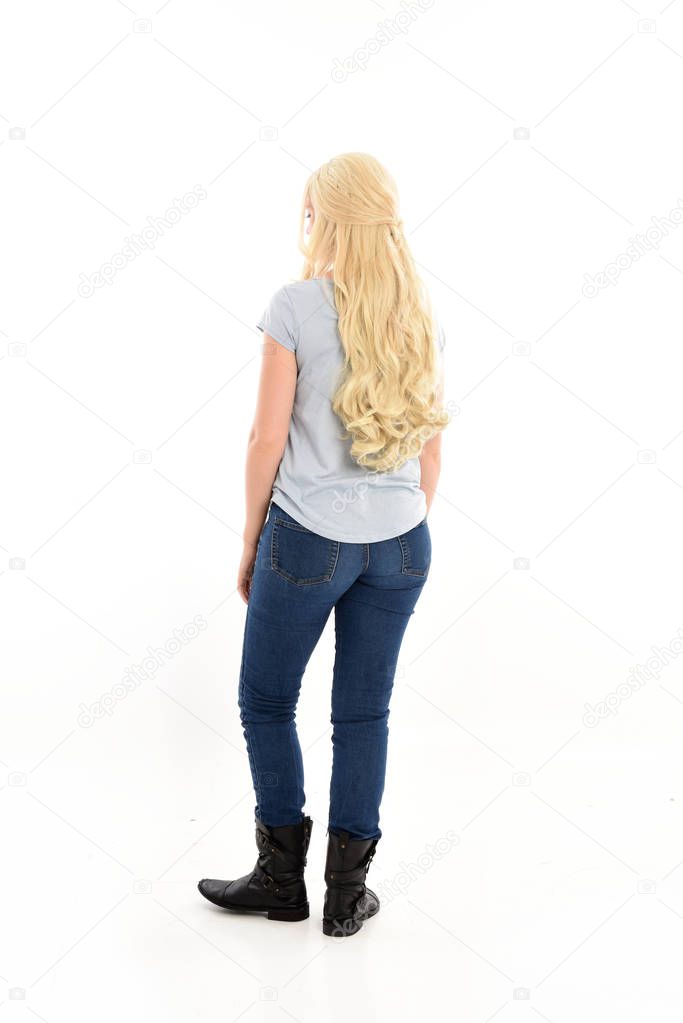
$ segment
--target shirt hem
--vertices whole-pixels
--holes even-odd
[[[403,535],[422,523],[426,518],[426,512],[424,506],[417,519],[413,516],[407,525],[401,527],[396,531],[385,534],[375,535],[361,539],[349,536],[341,536],[335,532],[334,534],[306,516],[284,493],[278,490],[272,490],[272,501],[281,507],[299,523],[324,538],[345,543],[377,543]]]

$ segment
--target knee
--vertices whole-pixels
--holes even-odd
[[[262,688],[243,681],[239,687],[238,703],[242,724],[253,723],[290,723],[295,719],[296,703],[296,696],[292,697],[267,692]]]
[[[332,707],[331,723],[335,726],[355,726],[370,730],[378,728],[386,728],[389,715],[389,708],[366,709],[360,708],[353,709]]]

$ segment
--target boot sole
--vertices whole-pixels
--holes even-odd
[[[231,912],[246,914],[266,914],[268,920],[274,920],[295,922],[309,918],[310,912],[308,902],[300,906],[290,907],[250,907],[214,901],[198,888],[201,895],[213,905]]]
[[[285,908],[272,908],[267,911],[267,918],[270,920],[293,921],[300,921],[309,918],[309,903],[304,906],[291,909]]]
[[[357,933],[362,927],[364,922],[374,917],[379,911],[379,905],[373,912],[368,912],[361,916],[342,920],[328,920],[323,917],[322,928],[323,932],[326,936],[339,937],[343,937],[350,936]]]

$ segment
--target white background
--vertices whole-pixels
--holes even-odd
[[[683,411],[680,308],[683,232],[673,221],[632,259],[628,242],[682,205],[680,102],[683,89],[683,1],[436,2],[424,10],[377,2],[253,3],[41,2],[4,4],[0,60],[0,159],[2,219],[0,599],[5,647],[0,745],[3,848],[0,1020],[338,1020],[445,1015],[470,1022],[679,1019],[683,910],[683,832],[681,828]],[[256,321],[271,293],[301,269],[295,236],[303,184],[311,169],[347,149],[373,152],[397,177],[409,243],[447,331],[447,397],[455,414],[444,438],[444,472],[430,517],[435,561],[406,637],[392,706],[390,768],[371,883],[384,902],[380,916],[349,942],[323,938],[320,928],[330,745],[331,620],[306,674],[299,718],[314,831],[308,866],[311,919],[291,926],[216,912],[195,891],[198,878],[242,874],[254,864],[253,797],[235,701],[245,607],[234,591],[243,520],[242,471],[261,355]],[[87,298],[77,288],[195,185],[207,196]],[[121,699],[121,679],[199,615],[207,625]],[[586,280],[620,261],[608,287],[585,289]],[[109,713],[88,723],[81,710],[99,702]]]

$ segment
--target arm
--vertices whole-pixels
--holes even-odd
[[[428,513],[435,495],[441,469],[441,455],[442,431],[440,431],[424,444],[420,457],[421,478],[420,487],[425,492]],[[442,364],[437,391],[437,401],[442,404],[444,389],[444,373]]]
[[[286,444],[297,381],[297,367],[295,354],[278,343],[268,334],[264,332],[263,353],[255,416],[249,436],[246,461],[246,522],[243,534],[244,548],[238,576],[238,591],[247,603],[249,586],[259,537],[265,521],[272,492],[272,487]]]
[[[424,445],[420,458],[421,475],[420,486],[425,493],[428,513],[436,491],[441,469],[441,448],[442,434],[440,431]]]

